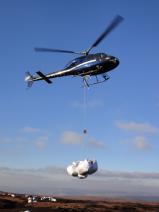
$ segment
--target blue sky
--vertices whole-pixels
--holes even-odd
[[[158,120],[159,106],[158,82],[159,76],[158,70],[159,64],[158,56],[159,46],[158,42],[159,32],[158,22],[159,18],[158,10],[159,4],[157,0],[147,1],[129,1],[123,0],[117,1],[83,1],[62,1],[14,0],[16,1],[0,0],[0,47],[0,91],[1,106],[0,115],[0,166],[4,167],[25,169],[30,168],[36,169],[50,166],[65,167],[73,161],[86,158],[97,159],[100,168],[115,171],[157,173],[159,169],[158,163],[159,157],[159,124]],[[98,47],[93,49],[91,53],[104,52],[120,58],[120,66],[113,71],[109,73],[110,79],[105,83],[89,88],[87,95],[87,119],[85,125],[83,121],[83,90],[81,86],[82,79],[69,77],[53,80],[53,84],[49,85],[44,82],[36,82],[31,89],[26,89],[24,78],[26,70],[35,73],[38,69],[46,73],[62,69],[75,56],[67,54],[35,53],[33,47],[42,47],[66,49],[76,51],[81,51],[87,49],[103,31],[117,13],[126,18]],[[82,132],[85,126],[88,130],[88,134],[83,136]]]

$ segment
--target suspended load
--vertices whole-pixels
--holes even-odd
[[[87,134],[87,129],[84,129],[83,132],[85,134]]]
[[[87,177],[87,176],[92,174],[96,172],[98,168],[97,162],[96,160],[92,160],[86,159],[82,161],[77,161],[72,163],[72,164],[67,167],[67,170],[68,174],[74,177],[78,177],[79,179],[83,179]]]

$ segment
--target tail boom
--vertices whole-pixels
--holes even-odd
[[[30,87],[31,87],[34,81],[44,80],[48,83],[51,84],[52,82],[48,77],[41,72],[39,71],[36,72],[38,76],[34,76],[29,73],[31,72],[26,72],[25,77],[25,81],[27,82],[27,86]]]
[[[50,79],[41,72],[39,71],[35,72],[44,80],[49,84],[53,83],[52,82]]]

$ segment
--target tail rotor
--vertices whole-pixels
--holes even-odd
[[[25,74],[25,80],[27,83],[27,87],[30,88],[32,86],[33,82],[33,77],[28,70]]]

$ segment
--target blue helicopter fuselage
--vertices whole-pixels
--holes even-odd
[[[115,57],[108,55],[104,53],[97,53],[95,54],[91,54],[84,56],[79,57],[74,59],[67,64],[63,70],[54,72],[47,75],[47,77],[52,78],[66,76],[72,75],[75,76],[82,76],[82,77],[87,75],[91,76],[105,73],[115,68],[119,65],[119,60]]]

